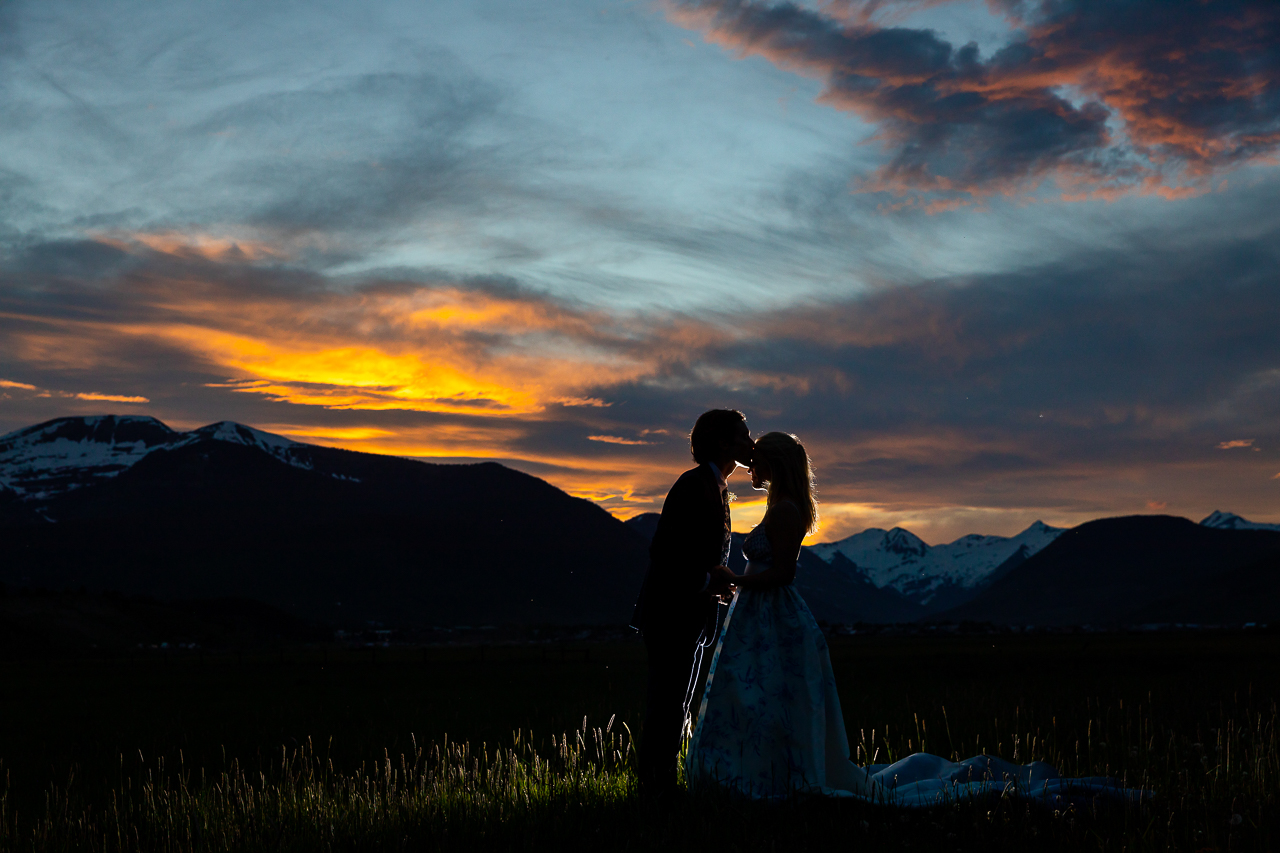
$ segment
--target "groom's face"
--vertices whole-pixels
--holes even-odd
[[[744,422],[739,424],[739,428],[730,444],[730,450],[734,460],[744,467],[750,467],[753,459],[754,444],[747,426]]]

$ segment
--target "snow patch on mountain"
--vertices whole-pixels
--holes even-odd
[[[1249,521],[1233,513],[1216,510],[1199,523],[1203,526],[1220,529],[1242,530],[1251,529],[1280,531],[1280,524],[1263,523]]]
[[[258,448],[289,464],[306,469],[312,468],[307,445],[229,421],[220,422],[185,433],[176,431],[153,417],[104,415],[98,416],[60,418],[0,436],[0,495],[8,490],[23,500],[41,502],[118,475],[155,450],[176,448],[202,440],[224,441]]]
[[[43,499],[109,478],[130,467],[153,450],[171,444],[181,436],[155,418],[128,416],[106,416],[58,419],[0,436],[0,482],[25,499]]]
[[[294,466],[310,470],[313,466],[302,450],[308,446],[283,437],[230,421],[222,421],[192,431],[182,443],[205,439],[217,440],[258,448]]]
[[[889,530],[872,528],[837,542],[812,545],[810,549],[827,563],[834,563],[837,553],[852,563],[858,574],[878,588],[891,587],[926,606],[941,588],[950,586],[971,589],[987,581],[996,569],[1020,552],[1022,559],[1030,557],[1052,542],[1064,530],[1037,521],[1014,537],[971,534],[946,544],[931,546],[902,527]]]

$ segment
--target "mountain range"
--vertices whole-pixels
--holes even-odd
[[[287,616],[332,625],[620,624],[626,621],[647,563],[647,545],[659,516],[650,512],[621,523],[594,504],[570,496],[541,480],[494,463],[443,465],[313,446],[227,421],[181,433],[152,418],[106,416],[57,419],[0,437],[0,583],[30,588],[108,590],[169,600],[247,599],[280,608]],[[932,547],[904,528],[870,530],[801,549],[796,585],[819,620],[840,623],[969,620],[1016,624],[1128,624],[1157,622],[1280,621],[1280,527],[1216,511],[1200,523],[1161,515],[1103,519],[1066,530],[1037,522],[1013,537],[972,535]],[[742,569],[741,536],[736,533],[730,566]]]
[[[809,585],[822,584],[821,603],[810,605],[820,619],[830,615],[829,621],[908,622],[934,615],[974,599],[996,580],[1005,575],[1047,546],[1064,531],[1037,521],[1014,537],[971,534],[946,544],[930,546],[908,530],[872,528],[838,541],[802,547],[796,583],[802,594],[819,592]],[[626,523],[647,539],[652,537],[659,514],[647,513],[629,519]],[[730,563],[741,562],[740,548],[735,544]],[[840,586],[849,587],[839,596],[828,595]],[[830,611],[839,604],[839,616]]]
[[[151,418],[102,416],[94,418],[63,418],[0,437],[0,482],[7,492],[0,502],[0,582],[24,588],[111,590],[166,599],[249,598],[282,608],[291,614],[340,626],[379,621],[404,625],[561,624],[618,624],[626,621],[648,562],[644,540],[593,503],[573,497],[536,478],[494,463],[441,465],[303,444],[226,421],[183,434]]]
[[[832,622],[898,623],[920,621],[966,621],[1040,625],[1280,622],[1280,525],[1250,522],[1234,514],[1216,511],[1197,525],[1186,519],[1163,516],[1136,516],[1098,520],[1067,530],[1036,522],[1014,537],[971,535],[932,547],[907,530],[872,528],[839,541],[801,547],[795,584],[817,619]],[[651,537],[659,515],[647,512],[626,522],[647,539]],[[742,572],[741,534],[736,534],[729,566]]]
[[[930,546],[909,531],[896,527],[890,530],[871,528],[836,542],[816,544],[809,549],[827,563],[835,565],[838,557],[845,572],[859,576],[877,588],[892,589],[931,612],[937,612],[970,599],[981,589],[1040,551],[1064,531],[1037,521],[1014,537],[971,534],[945,544]]]

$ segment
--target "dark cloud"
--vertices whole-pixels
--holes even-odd
[[[1094,0],[994,1],[1018,28],[1011,43],[984,61],[974,44],[956,48],[932,31],[875,25],[864,3],[835,4],[840,18],[788,2],[774,4],[744,0],[670,0],[671,17],[743,55],[760,55],[783,67],[824,79],[823,102],[857,113],[879,126],[878,137],[889,147],[890,161],[861,185],[867,190],[925,191],[955,198],[1032,188],[1046,177],[1054,177],[1067,192],[1112,194],[1134,190],[1172,195],[1198,188],[1219,171],[1274,153],[1280,144],[1280,6],[1269,2],[1167,2],[1117,3]]]
[[[24,52],[20,33],[18,16],[11,4],[0,4],[0,60],[20,58]]]
[[[32,275],[47,282],[66,279],[76,283],[118,275],[126,267],[135,264],[129,254],[120,247],[99,241],[87,240],[37,241],[18,249],[9,260],[6,272],[12,275]]]

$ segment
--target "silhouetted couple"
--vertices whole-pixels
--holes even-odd
[[[711,410],[699,417],[689,437],[696,466],[679,477],[667,496],[650,548],[651,563],[631,623],[643,633],[649,660],[648,705],[638,761],[642,791],[649,795],[669,794],[677,788],[677,758],[686,729],[704,647],[716,642],[718,602],[733,595],[709,676],[685,768],[690,782],[709,776],[751,795],[775,795],[791,789],[785,779],[826,788],[829,784],[863,793],[869,791],[866,772],[850,762],[825,640],[804,602],[792,585],[802,540],[817,524],[809,455],[794,436],[772,431],[753,441],[742,413],[731,410]],[[732,534],[727,480],[739,465],[748,468],[754,489],[767,489],[766,516],[742,543],[748,569],[739,577],[727,567]],[[844,745],[840,763],[827,753]]]
[[[906,806],[928,806],[948,797],[1013,794],[1052,800],[1124,791],[1108,778],[1060,779],[1054,767],[1039,761],[1020,766],[984,755],[959,762],[919,752],[890,765],[856,766],[852,761],[825,637],[793,584],[802,539],[818,527],[811,461],[802,443],[793,435],[771,431],[753,441],[742,412],[712,409],[699,417],[689,437],[695,466],[681,475],[668,493],[650,548],[650,563],[631,623],[644,634],[649,670],[646,714],[638,759],[642,795],[661,797],[676,793],[678,755],[687,729],[704,647],[717,643],[684,767],[689,785],[716,784],[753,798],[783,798],[799,792],[869,799]],[[732,535],[727,480],[739,465],[749,469],[753,488],[767,491],[765,516],[742,542],[747,571],[738,576],[727,567]],[[729,609],[717,639],[717,606],[731,597]]]

